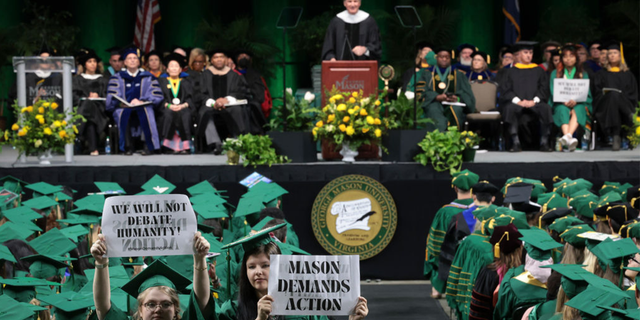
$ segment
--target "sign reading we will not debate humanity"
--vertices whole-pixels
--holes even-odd
[[[360,281],[359,256],[355,255],[333,256],[276,255],[275,255],[270,255],[270,267],[268,293],[274,298],[271,315],[321,315],[336,316],[353,314],[360,295]]]
[[[108,257],[132,257],[162,255],[184,255],[193,254],[193,241],[194,235],[197,230],[197,221],[190,202],[186,195],[146,195],[142,196],[118,196],[107,198],[103,209],[102,222],[102,232],[106,239]]]

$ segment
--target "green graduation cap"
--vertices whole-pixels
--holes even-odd
[[[239,217],[247,216],[255,213],[259,213],[263,209],[265,208],[261,197],[252,197],[246,196],[241,198],[240,198],[237,209],[234,214],[234,218]]]
[[[78,208],[70,211],[73,213],[85,213],[97,215],[101,215],[102,213],[105,201],[105,196],[98,194],[92,194],[94,195],[89,195],[83,198],[74,201],[74,205]]]
[[[29,207],[33,209],[44,210],[52,207],[57,206],[58,203],[54,200],[48,197],[36,197],[38,198],[33,198],[29,200],[22,202],[23,205]]]
[[[262,195],[262,201],[269,207],[273,207],[277,205],[277,200],[285,194],[288,194],[288,191],[281,187],[281,186],[274,182],[267,183],[263,181],[259,181],[258,183],[252,186],[249,190],[243,197],[246,196],[251,197],[255,196]]]
[[[21,225],[30,230],[35,232],[37,231],[41,232],[44,231],[33,222],[42,217],[41,215],[31,209],[32,208],[22,206],[14,209],[7,210],[3,212],[5,218],[10,221],[21,224]]]
[[[612,319],[621,318],[623,319],[640,320],[640,310],[637,309],[639,308],[624,309],[616,308],[608,306],[600,305],[598,305],[598,307],[612,312]]]
[[[612,239],[617,238],[617,237],[610,234],[606,234],[594,231],[588,231],[578,235],[578,237],[585,238],[586,240],[586,247],[590,250],[591,250],[596,246],[600,244],[603,241],[607,239]]]
[[[615,202],[622,201],[622,198],[620,194],[614,191],[611,191],[601,196],[598,202],[598,203],[597,207],[600,207],[608,205],[610,203]]]
[[[94,183],[101,193],[108,195],[125,195],[126,193],[124,190],[118,183],[114,182],[94,182]]]
[[[70,251],[76,248],[76,244],[73,242],[58,229],[54,228],[34,239],[29,242],[29,243],[38,253],[42,254],[46,254],[58,256],[62,256],[66,254]]]
[[[625,298],[615,294],[614,294],[595,285],[589,285],[586,290],[583,291],[572,299],[568,301],[565,305],[579,310],[583,319],[595,319],[606,311],[598,306],[611,306],[619,302]]]
[[[65,261],[76,260],[72,258],[67,258],[56,256],[44,254],[36,254],[21,258],[26,261],[31,262],[29,269],[32,276],[36,278],[45,279],[52,277],[58,274],[60,269],[64,268],[68,268],[71,266]]]
[[[578,192],[583,191],[587,191],[591,189],[593,185],[591,182],[582,178],[577,178],[579,179],[573,180],[573,182],[566,185],[562,188],[560,193],[564,195],[565,197],[569,197]]]
[[[619,235],[624,238],[640,238],[640,219],[636,219],[631,222],[627,224],[624,225],[620,228]]]
[[[590,272],[585,270],[583,265],[571,264],[554,264],[552,265],[542,266],[542,268],[550,268],[562,275],[561,283],[563,290],[569,299],[571,299],[580,293],[584,291],[588,287],[589,283],[587,280],[589,276]]]
[[[56,202],[73,200],[73,198],[65,193],[63,192],[56,192],[55,194],[54,192],[53,198]]]
[[[10,175],[8,175],[1,178],[0,179],[0,184],[2,184],[3,188],[10,191],[15,193],[20,194],[25,186],[29,185],[29,183],[14,177]]]
[[[570,227],[570,226],[575,225],[580,225],[585,223],[581,220],[573,216],[563,216],[565,217],[558,218],[553,221],[554,222],[547,226],[549,230],[557,232],[558,234],[562,233]]]
[[[229,217],[225,208],[216,205],[200,204],[194,204],[192,207],[195,212],[200,216],[205,219],[224,218],[229,218]]]
[[[15,223],[11,221],[9,221],[0,226],[0,243],[3,243],[9,240],[17,239],[20,240],[25,240],[33,234],[33,231],[19,223]]]
[[[467,169],[452,174],[452,178],[451,185],[463,190],[470,190],[472,186],[479,182],[479,176],[472,172]]]
[[[148,192],[154,192],[151,194],[169,194],[177,187],[172,184],[157,174],[156,174],[144,184],[140,187],[144,190]]]
[[[227,244],[222,247],[222,249],[225,249],[233,247],[237,245],[242,245],[245,251],[245,252],[249,251],[254,248],[274,241],[270,234],[273,231],[286,226],[286,222],[278,225],[268,228],[246,236],[240,239],[233,242]]]
[[[544,261],[549,259],[552,257],[551,252],[554,249],[563,247],[563,245],[555,241],[548,233],[543,230],[533,228],[535,229],[523,230],[519,230],[523,236],[519,238],[524,242],[524,246],[529,256],[533,259],[539,261]]]
[[[8,248],[4,245],[0,244],[0,260],[5,260],[11,262],[16,263],[17,261],[13,255]]]
[[[55,193],[63,191],[63,188],[60,186],[55,186],[45,182],[39,182],[31,184],[30,184],[24,187],[31,190],[35,192],[34,193],[33,198],[55,194]]]
[[[3,294],[7,295],[12,298],[20,302],[30,302],[36,295],[36,287],[49,288],[48,286],[61,286],[61,284],[56,282],[52,282],[41,279],[30,277],[15,277],[11,279],[4,279],[0,278],[0,284],[3,284]]]
[[[546,226],[547,226],[553,223],[556,219],[568,216],[573,215],[574,211],[570,208],[554,208],[548,210],[540,215],[538,222],[538,227],[542,229],[542,222],[544,222]]]
[[[285,243],[278,241],[274,242],[277,244],[280,249],[280,250],[283,255],[311,255],[311,254],[295,246]]]
[[[68,213],[67,215],[67,219],[61,219],[57,221],[60,222],[71,225],[83,225],[90,226],[95,224],[99,224],[101,217],[93,215],[83,214],[76,214]]]
[[[580,234],[591,231],[595,231],[589,225],[585,224],[576,225],[569,227],[564,231],[559,234],[560,238],[564,241],[575,247],[580,248],[585,248],[587,239],[585,238],[579,237]]]
[[[597,206],[598,201],[599,203],[599,197],[587,190],[583,190],[576,193],[572,194],[568,202],[568,205],[574,208],[578,214],[587,218],[593,218],[593,211]]]
[[[263,229],[265,225],[273,219],[272,217],[266,216],[252,227],[252,230],[257,231],[259,231]]]
[[[82,320],[86,319],[89,312],[94,303],[92,295],[70,291],[67,291],[62,293],[43,297],[39,297],[39,299],[48,304],[54,306],[53,313],[56,317],[56,320]]]
[[[192,186],[186,189],[188,193],[193,196],[201,194],[208,194],[212,193],[217,194],[217,191],[211,183],[205,180]]]
[[[626,265],[628,258],[640,252],[640,250],[630,238],[625,238],[617,241],[613,241],[610,239],[606,239],[592,249],[591,252],[598,258],[598,262],[604,271],[608,265],[615,273],[619,273],[622,268]]]
[[[218,194],[214,193],[202,193],[204,194],[200,194],[190,197],[190,202],[193,204],[203,204],[212,205],[214,206],[223,204],[227,203],[226,199],[222,198]]]
[[[33,305],[26,303],[19,302],[15,300],[7,295],[0,295],[0,319],[16,320],[30,319],[34,319],[34,313],[42,310],[46,310],[46,308]]]
[[[110,288],[111,290],[122,287],[130,281],[130,277],[127,272],[124,266],[120,265],[116,266],[109,266],[109,270]],[[92,283],[95,276],[95,269],[86,269],[85,274],[87,277],[88,283]]]
[[[605,181],[603,185],[599,191],[599,193],[601,196],[606,194],[610,192],[615,192],[619,194],[622,194],[630,185],[623,187],[620,183],[616,182]]]
[[[539,195],[537,203],[542,206],[541,212],[545,213],[549,210],[557,208],[566,208],[569,206],[567,205],[568,199],[564,198],[559,194],[554,192],[549,192],[551,193],[546,193]]]
[[[535,201],[539,195],[547,191],[546,186],[539,180],[524,178],[519,177],[515,177],[507,180],[501,191],[503,194],[503,198],[507,194],[509,187],[515,184],[520,183],[524,183],[531,184],[534,186],[531,192],[531,199]]]
[[[79,238],[85,235],[89,234],[90,230],[82,225],[81,224],[78,224],[71,226],[60,230],[66,237],[77,243],[79,242]]]
[[[154,262],[128,282],[121,288],[123,290],[135,298],[140,293],[149,288],[157,286],[166,286],[174,289],[179,292],[184,292],[187,286],[191,285],[191,280],[187,278],[169,266],[161,260],[155,260]]]

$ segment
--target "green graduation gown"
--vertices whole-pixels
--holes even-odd
[[[511,319],[514,311],[521,306],[532,306],[546,301],[547,289],[546,285],[541,283],[528,272],[524,270],[524,265],[521,266],[508,270],[504,277],[499,289],[498,298],[494,311],[494,320]]]
[[[223,303],[219,310],[217,317],[220,320],[237,320],[237,311],[238,305],[237,300],[230,300]],[[325,316],[276,316],[276,320],[328,320],[329,318]]]
[[[216,320],[217,316],[215,310],[215,299],[211,297],[203,312],[198,306],[198,303],[194,292],[192,292],[186,310],[183,310],[182,319],[185,320]],[[111,301],[111,307],[103,320],[125,320],[129,319],[128,314],[120,309]],[[91,320],[98,319],[96,313],[92,313],[89,319]]]
[[[553,103],[554,81],[556,78],[556,73],[555,71],[551,73],[550,80],[550,93],[549,105],[552,105],[553,118],[555,125],[559,127],[564,124],[568,124],[570,119],[570,112],[572,108],[568,108],[562,103]],[[588,124],[590,128],[591,120],[590,120],[593,111],[592,106],[592,96],[590,91],[586,102],[577,103],[573,108],[575,111],[579,125],[584,129],[585,129]],[[587,73],[584,71],[581,79],[589,79]],[[574,78],[578,79],[577,73]]]

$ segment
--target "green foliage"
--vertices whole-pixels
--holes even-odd
[[[389,106],[389,117],[390,129],[409,130],[414,129],[414,99],[408,99],[405,94],[400,94],[396,100],[392,100]],[[417,118],[417,128],[421,129],[428,123],[433,123],[433,119],[423,118],[424,112],[418,101],[416,120]]]
[[[310,103],[315,99],[314,95],[312,100],[309,91],[306,95],[309,100],[306,99],[296,100],[287,88],[286,97],[286,117],[285,119],[284,105],[274,105],[271,112],[272,114],[269,121],[269,126],[272,131],[284,131],[284,121],[286,120],[286,131],[310,131],[313,127],[316,116],[321,110],[311,107]]]
[[[264,29],[257,28],[250,17],[240,17],[228,24],[223,24],[220,19],[203,20],[200,24],[197,30],[200,37],[205,40],[204,44],[205,50],[211,50],[222,45],[226,50],[238,50],[242,49],[251,51],[253,55],[252,60],[253,67],[261,73],[266,78],[272,78],[274,75],[274,56],[280,52],[278,48],[272,44]]]
[[[455,126],[448,128],[448,132],[440,132],[437,130],[427,133],[425,137],[418,145],[423,151],[415,156],[414,160],[426,166],[430,162],[435,170],[441,172],[447,170],[452,174],[459,171],[463,162],[462,153],[466,147],[462,135]]]
[[[223,150],[228,151],[232,150],[237,152],[243,159],[243,166],[251,166],[266,165],[270,166],[273,164],[287,163],[291,161],[285,156],[278,156],[274,148],[271,147],[272,143],[271,139],[267,136],[245,134],[239,136],[238,139],[226,139],[223,145]]]
[[[627,130],[628,134],[627,138],[629,139],[630,145],[632,149],[636,148],[640,143],[640,102],[638,108],[636,108],[635,116],[634,114],[633,119],[633,125],[630,127],[623,125],[623,128]]]
[[[61,11],[55,10],[47,5],[41,5],[33,1],[27,1],[24,10],[27,17],[14,31],[17,37],[14,43],[12,43],[14,54],[23,55],[33,55],[45,44],[56,51],[57,55],[71,55],[76,47],[76,37],[79,32],[79,28],[71,25],[67,22],[71,21],[72,14],[67,11]]]

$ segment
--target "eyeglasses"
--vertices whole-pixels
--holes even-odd
[[[171,302],[163,302],[159,304],[153,302],[149,302],[144,304],[145,308],[149,311],[155,311],[157,307],[159,307],[163,310],[166,310],[173,306],[173,303]]]

